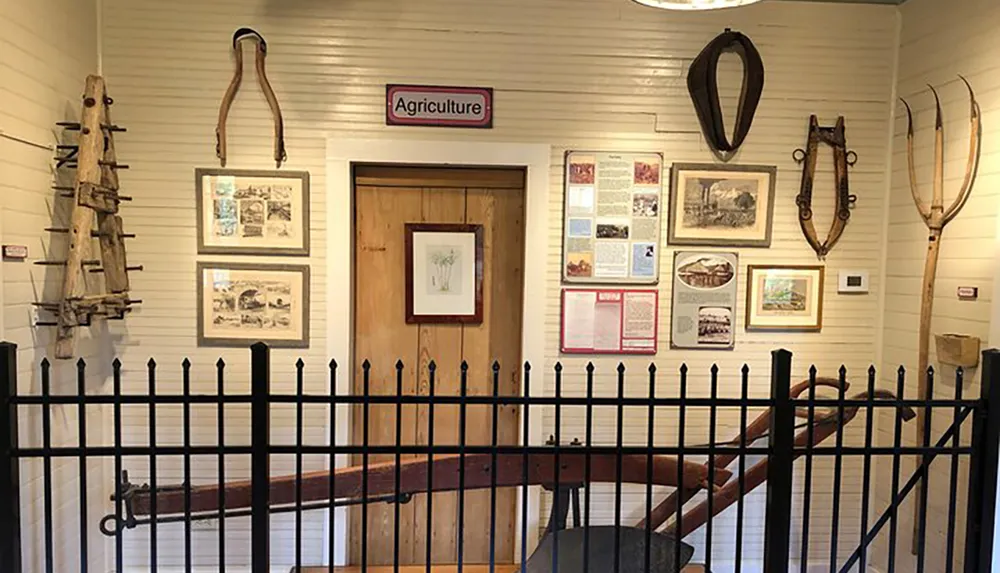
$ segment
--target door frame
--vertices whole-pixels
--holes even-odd
[[[354,190],[353,165],[365,163],[473,167],[521,167],[526,169],[525,199],[524,288],[522,315],[521,357],[538,368],[545,363],[545,335],[546,305],[549,299],[545,275],[549,253],[548,239],[551,148],[548,144],[533,144],[414,140],[348,140],[332,137],[327,139],[326,166],[327,327],[327,354],[350,366],[353,353],[353,308]],[[345,565],[349,546],[349,525],[346,508],[335,510],[335,525],[338,535],[335,541],[335,564]],[[540,495],[536,490],[529,494],[527,516],[521,515],[521,492],[519,488],[516,520],[518,532],[525,517],[530,532],[537,532],[539,525]],[[336,392],[345,395],[351,393],[353,368],[339,368]],[[349,409],[345,408],[345,415],[338,415],[336,433],[339,445],[345,436],[351,440]],[[530,420],[529,441],[536,444],[542,437],[541,416],[535,416]],[[338,455],[336,465],[340,468],[348,463],[348,455]],[[515,556],[520,554],[520,537],[514,542]],[[533,549],[535,535],[529,534],[529,551]],[[328,518],[325,527],[325,538],[330,535]],[[539,389],[535,383],[536,396]]]

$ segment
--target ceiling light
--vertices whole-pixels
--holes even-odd
[[[735,7],[753,4],[761,0],[633,0],[633,1],[650,7],[677,10],[706,10]]]

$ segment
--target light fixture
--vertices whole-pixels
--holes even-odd
[[[735,7],[757,3],[762,0],[633,0],[633,1],[650,7],[674,10],[708,10]]]

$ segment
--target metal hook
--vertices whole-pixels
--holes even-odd
[[[846,154],[846,161],[847,165],[853,167],[857,163],[858,159],[858,154],[853,151],[848,151]]]
[[[799,148],[793,151],[792,156],[793,160],[797,163],[801,163],[805,161],[808,156],[808,152],[801,148]]]

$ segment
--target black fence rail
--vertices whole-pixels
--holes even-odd
[[[956,371],[953,399],[905,399],[906,377],[901,367],[894,388],[879,388],[874,367],[866,373],[864,390],[850,394],[846,368],[835,378],[821,378],[814,367],[805,381],[793,381],[791,352],[772,352],[768,398],[751,398],[749,367],[740,371],[738,397],[720,396],[720,369],[710,369],[708,397],[692,394],[687,366],[668,376],[680,387],[677,396],[656,396],[659,373],[653,364],[638,377],[648,383],[646,396],[626,391],[626,367],[617,366],[615,396],[595,395],[595,366],[573,374],[585,380],[585,393],[566,395],[564,366],[557,363],[549,375],[555,392],[539,392],[539,377],[527,363],[519,372],[520,394],[500,395],[501,367],[494,363],[486,392],[469,393],[474,375],[463,362],[455,395],[436,392],[441,374],[433,361],[426,367],[427,394],[403,393],[405,365],[395,364],[395,394],[372,393],[372,367],[366,361],[360,371],[360,395],[337,395],[337,363],[329,363],[329,394],[305,394],[305,364],[297,361],[295,394],[271,394],[271,350],[261,343],[251,347],[250,394],[225,393],[225,363],[218,361],[216,394],[192,394],[191,362],[182,362],[180,392],[163,393],[155,361],[148,362],[146,393],[124,394],[121,362],[112,364],[112,394],[87,394],[85,362],[77,363],[77,395],[53,395],[50,363],[40,363],[41,394],[19,395],[15,345],[0,343],[0,492],[0,530],[0,570],[24,573],[21,463],[42,461],[42,569],[56,571],[57,530],[53,511],[54,461],[78,461],[80,571],[104,569],[90,562],[89,539],[102,534],[114,538],[114,571],[126,571],[126,537],[137,528],[149,529],[148,570],[156,572],[164,555],[183,556],[183,571],[203,566],[192,547],[195,522],[216,520],[219,571],[226,571],[226,520],[250,518],[249,570],[255,573],[272,571],[272,516],[290,512],[294,517],[293,570],[304,570],[303,519],[306,512],[352,506],[361,516],[356,566],[369,571],[369,506],[385,502],[393,505],[391,567],[397,572],[402,563],[400,506],[422,495],[425,499],[426,537],[422,564],[433,573],[433,492],[457,492],[455,557],[458,573],[469,567],[463,533],[471,519],[487,528],[489,553],[479,571],[495,572],[508,558],[496,553],[503,534],[497,528],[498,490],[513,488],[520,492],[520,548],[515,569],[525,573],[675,573],[687,566],[700,549],[687,542],[698,531],[703,571],[713,571],[713,542],[723,534],[735,536],[735,555],[726,570],[746,571],[745,497],[759,487],[767,490],[761,562],[752,568],[769,573],[827,570],[831,572],[865,571],[875,559],[874,540],[885,534],[889,549],[878,557],[889,572],[927,569],[928,520],[946,520],[944,570],[950,573],[961,560],[967,573],[991,571],[1000,433],[1000,351],[983,352],[980,396],[963,397],[964,373]],[[304,443],[304,413],[307,406],[326,407],[329,429],[338,428],[338,406],[348,406],[360,420],[361,444],[335,436],[327,444]],[[114,509],[106,516],[88,515],[88,459],[109,459],[118,478],[109,496]],[[844,464],[860,459],[862,487],[854,551],[844,556]],[[821,528],[812,511],[817,462],[833,459],[831,517]],[[92,447],[87,440],[87,407],[99,404],[111,408],[113,444]],[[223,430],[226,405],[249,405],[251,426],[249,444],[233,445]],[[912,566],[900,563],[902,504],[919,490]],[[217,406],[217,443],[197,446],[192,439],[192,406]],[[156,407],[181,407],[183,444],[166,446],[158,438]],[[527,518],[531,487],[548,490],[550,512],[541,540],[531,538]],[[52,445],[52,411],[61,408],[78,410],[77,445]],[[148,446],[132,446],[123,441],[125,406],[148,409]],[[418,407],[426,410],[426,444],[403,443],[402,409]],[[928,515],[931,467],[935,460],[948,465],[947,489],[935,482],[934,494],[947,493],[947,515]],[[272,409],[295,407],[295,440],[287,444],[272,442]],[[394,407],[393,443],[370,443],[371,410]],[[435,441],[435,408],[458,408],[457,438],[452,444]],[[27,448],[18,438],[24,409],[40,409],[41,446]],[[597,483],[614,488],[613,521],[608,524],[595,519],[592,489]],[[644,486],[642,521],[624,524],[623,487]],[[516,443],[502,443],[498,432],[499,409],[516,406],[521,436]],[[489,412],[490,443],[468,443],[469,408]],[[206,455],[218,460],[217,481],[196,485],[192,482],[192,458]],[[595,411],[615,411],[614,444],[600,445],[594,437]],[[585,410],[584,439],[566,443],[562,415],[570,408]],[[532,421],[542,408],[554,415],[553,434],[544,445],[530,443]],[[872,489],[876,463],[890,467],[889,504],[877,508]],[[168,456],[182,458],[182,484],[160,484],[157,462]],[[329,471],[304,472],[304,456],[325,456],[331,469],[337,455],[352,455],[353,465]],[[645,411],[645,440],[625,439],[626,408]],[[249,480],[230,480],[225,473],[227,456],[250,456]],[[467,516],[466,491],[489,491],[489,515]],[[690,446],[689,421],[694,414],[708,416],[708,443]],[[718,439],[719,414],[737,410],[739,433],[735,439]],[[149,481],[141,486],[129,483],[126,461],[142,457]],[[905,445],[902,426],[913,418],[925,428],[923,444]],[[892,444],[876,444],[876,413],[892,420]],[[320,569],[332,572],[338,532],[331,516],[326,540],[329,562]],[[285,476],[272,475],[273,456],[294,456],[295,471]],[[845,437],[845,427],[863,412],[863,446]],[[157,530],[173,524],[183,528],[183,542],[166,545]],[[735,511],[735,531],[719,532],[718,515]],[[816,559],[817,530],[830,544],[829,556]],[[800,516],[793,505],[797,468],[802,472]],[[902,459],[920,460],[912,474],[903,473]],[[934,419],[950,421],[947,430],[934,436]],[[970,464],[968,483],[959,483],[962,460]],[[658,485],[673,488],[665,499],[653,499]],[[935,396],[935,372],[928,371],[929,396]],[[962,442],[962,426],[972,425],[970,443]],[[958,500],[963,490],[968,499],[963,520]],[[676,437],[675,445],[663,446],[663,435]],[[964,528],[964,550],[955,540]]]

